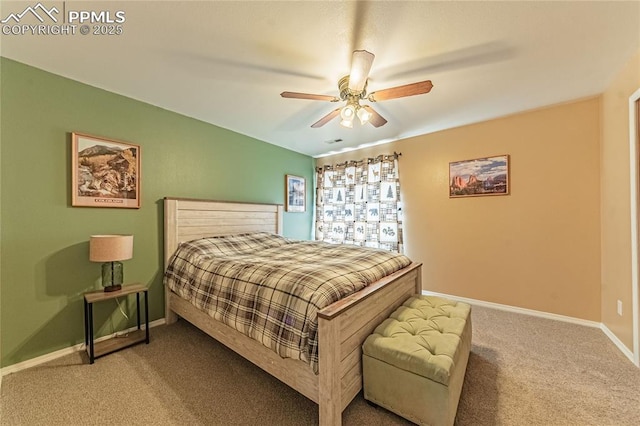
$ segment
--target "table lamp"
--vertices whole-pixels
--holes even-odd
[[[120,290],[123,282],[123,264],[119,261],[131,259],[133,251],[133,235],[92,235],[90,238],[90,261],[97,262],[104,262],[102,265],[102,283],[105,292],[110,292]]]

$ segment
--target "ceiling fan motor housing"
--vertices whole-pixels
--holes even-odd
[[[366,96],[366,90],[368,81],[366,82],[362,91],[358,93],[359,92],[354,92],[349,89],[349,75],[348,75],[341,78],[338,83],[338,86],[341,100],[348,100],[353,98],[358,99],[364,99]]]

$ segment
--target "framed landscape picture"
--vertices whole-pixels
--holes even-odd
[[[103,207],[140,208],[140,171],[141,157],[140,146],[132,144],[74,132],[72,136],[72,206]]]
[[[500,155],[498,156],[489,157],[453,162],[449,163],[449,197],[453,198],[474,196],[505,195],[510,194],[509,170],[509,155]]]
[[[285,211],[290,212],[305,212],[306,188],[305,178],[292,175],[286,175],[285,178],[286,191],[285,198]]]

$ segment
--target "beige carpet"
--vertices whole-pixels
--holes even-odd
[[[316,405],[219,344],[183,320],[173,325],[151,329],[151,344],[135,346],[99,359],[91,366],[84,354],[73,354],[47,364],[4,377],[2,383],[0,425],[79,425],[83,424],[140,425],[315,425],[318,421]],[[640,425],[640,371],[597,329],[483,308],[474,307],[472,315],[474,328],[473,345],[456,421],[456,425],[596,425],[600,426]],[[347,425],[403,425],[409,423],[385,410],[371,406],[359,395],[343,413],[343,423]]]

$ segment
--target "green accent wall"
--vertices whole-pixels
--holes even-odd
[[[313,158],[157,107],[46,72],[2,57],[0,91],[0,140],[0,231],[1,239],[0,286],[1,366],[7,366],[84,342],[82,294],[100,288],[100,265],[88,260],[88,241],[91,234],[128,233],[134,234],[134,258],[124,262],[125,282],[140,282],[149,286],[150,321],[164,317],[164,298],[162,281],[163,213],[162,199],[166,196],[284,204],[285,173],[307,178],[307,206],[312,206]],[[71,134],[75,131],[141,145],[141,181],[142,203],[139,209],[71,207]],[[99,337],[135,323],[134,298],[125,300],[122,307],[132,320],[125,320],[114,301],[95,305],[95,326]],[[305,213],[284,213],[284,236],[310,240],[313,220],[310,207]]]

